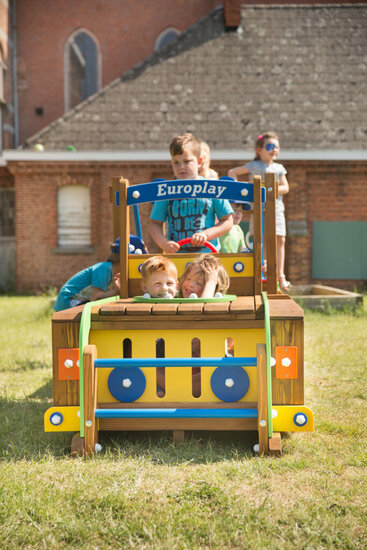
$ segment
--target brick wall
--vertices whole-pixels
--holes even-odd
[[[93,34],[98,43],[101,58],[102,88],[153,53],[155,42],[160,33],[170,26],[182,32],[221,3],[219,0],[161,0],[157,3],[150,0],[111,0],[104,2],[97,0],[64,0],[60,2],[30,2],[26,0],[17,0],[17,9],[18,61],[18,75],[20,143],[64,114],[64,56],[65,44],[72,33],[78,29],[85,29]],[[43,107],[44,113],[41,117],[35,113],[35,107]]]
[[[60,286],[72,275],[81,269],[107,257],[112,236],[112,218],[108,195],[108,188],[112,177],[124,176],[133,184],[147,182],[157,177],[173,178],[170,165],[164,162],[106,163],[51,163],[11,162],[8,167],[14,176],[16,195],[16,286],[19,291],[38,290],[43,286]],[[312,253],[312,221],[367,221],[367,189],[365,184],[367,176],[367,162],[283,162],[287,169],[290,186],[290,192],[285,199],[288,230],[286,249],[286,272],[292,283],[305,284],[311,282]],[[60,185],[85,184],[91,189],[92,237],[93,252],[76,254],[57,254],[57,191]],[[151,205],[144,205],[141,209],[142,230],[147,245],[152,252],[158,251],[150,237],[147,226]],[[222,175],[226,174],[229,168],[241,162],[213,162],[212,166]],[[359,281],[328,281],[323,283],[353,288]]]

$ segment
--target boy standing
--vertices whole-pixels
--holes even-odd
[[[228,232],[233,224],[232,215],[233,211],[228,201],[223,199],[191,198],[185,199],[156,201],[151,212],[149,227],[152,238],[165,253],[177,253],[180,249],[177,241],[186,238],[191,238],[192,247],[186,247],[182,252],[202,252],[207,249],[202,246],[209,240],[215,247],[219,247],[218,238]],[[202,161],[201,154],[201,142],[190,133],[185,133],[174,138],[170,145],[171,162],[174,174],[177,179],[188,180],[203,179],[198,173]],[[168,221],[167,238],[163,232],[163,224]]]

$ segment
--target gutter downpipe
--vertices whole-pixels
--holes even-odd
[[[17,38],[16,15],[16,0],[11,0],[11,18],[12,40],[12,76],[13,98],[14,122],[14,149],[18,148],[19,142],[19,128],[18,105],[17,78]]]

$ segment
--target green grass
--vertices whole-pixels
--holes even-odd
[[[43,433],[43,414],[52,402],[50,297],[0,297],[0,548],[54,549],[75,548],[204,549],[251,548],[317,549],[321,548],[366,549],[367,485],[366,404],[367,307],[355,314],[349,312],[324,314],[307,312],[305,323],[306,402],[315,413],[315,433],[293,434],[283,440],[282,458],[257,458],[252,452],[256,434],[190,433],[182,445],[174,447],[169,433],[102,434],[102,453],[90,459],[69,459],[71,434]]]

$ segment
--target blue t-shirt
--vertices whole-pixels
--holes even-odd
[[[69,279],[62,287],[57,298],[54,308],[55,311],[60,311],[72,307],[70,300],[75,298],[83,302],[90,301],[91,293],[91,288],[95,287],[100,289],[106,291],[112,279],[112,262],[100,262],[89,267],[79,272]]]
[[[192,237],[193,234],[212,227],[216,224],[216,217],[220,219],[234,212],[228,200],[224,199],[188,198],[189,199],[167,200],[159,201],[155,202],[149,219],[161,222],[167,222],[167,229],[166,236],[168,240],[177,242],[183,239]],[[185,247],[179,252],[200,252],[207,251],[207,247]],[[219,239],[214,239],[209,242],[219,249]]]

